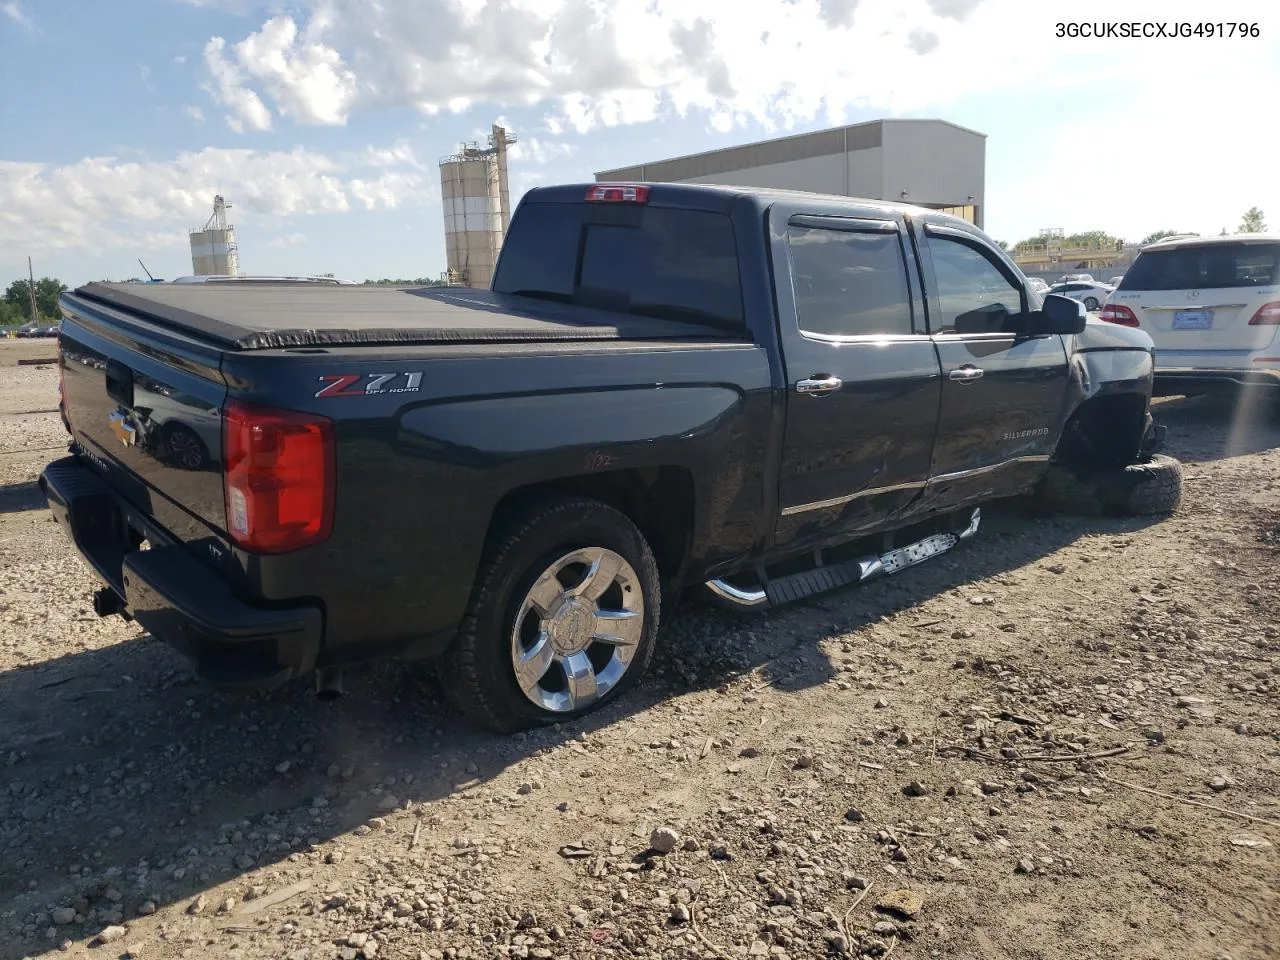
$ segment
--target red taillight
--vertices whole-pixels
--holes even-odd
[[[1250,320],[1248,325],[1280,325],[1280,301],[1274,301],[1265,304],[1257,310]]]
[[[332,421],[314,415],[259,408],[232,402],[223,409],[224,477],[228,533],[237,545],[254,553],[282,553],[322,542],[331,534],[335,481]]]
[[[646,185],[614,184],[592,186],[588,190],[586,196],[587,202],[647,203],[650,192],[650,187]]]
[[[1107,304],[1101,309],[1100,316],[1101,320],[1129,327],[1139,327],[1139,320],[1131,309],[1126,306],[1120,305]]]

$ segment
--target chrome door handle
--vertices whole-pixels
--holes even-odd
[[[795,388],[798,393],[814,395],[821,395],[836,391],[842,386],[842,381],[839,377],[827,376],[829,377],[802,379],[795,384]]]
[[[949,379],[953,381],[964,383],[971,382],[981,378],[984,373],[983,369],[972,365],[965,365],[960,367],[952,369],[949,373]]]

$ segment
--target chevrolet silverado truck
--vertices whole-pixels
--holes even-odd
[[[71,455],[49,465],[40,479],[55,516],[104,585],[93,597],[98,614],[121,614],[192,657],[198,675],[221,688],[256,691],[314,673],[321,696],[338,696],[345,666],[382,657],[437,659],[447,693],[475,721],[500,732],[573,717],[604,705],[634,684],[654,655],[659,623],[687,587],[743,612],[767,608],[899,570],[949,549],[978,530],[982,501],[1031,492],[1051,507],[1159,515],[1178,504],[1180,465],[1154,453],[1162,435],[1149,416],[1153,342],[1141,331],[1089,321],[1074,300],[1035,294],[1013,262],[977,228],[944,214],[910,206],[788,192],[693,185],[587,184],[531,190],[518,205],[489,290],[243,282],[208,284],[89,284],[61,297],[61,404]]]

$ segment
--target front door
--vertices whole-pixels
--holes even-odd
[[[1031,305],[1021,279],[1009,263],[981,236],[956,227],[927,223],[915,233],[923,254],[932,335],[942,370],[942,403],[928,498],[930,509],[940,509],[970,501],[1018,493],[1039,476],[1057,444],[1068,397],[1069,367],[1065,344],[1061,335],[1026,336],[1022,331]]]
[[[823,212],[820,206],[777,205],[770,213],[783,356],[788,384],[776,546],[798,548],[812,546],[889,525],[919,498],[927,480],[937,424],[941,388],[936,351],[925,329],[918,274],[903,219],[875,208]]]

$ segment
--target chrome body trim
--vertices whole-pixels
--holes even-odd
[[[763,589],[748,590],[736,587],[721,579],[706,581],[705,586],[716,596],[737,606],[744,608],[755,608],[767,605],[767,596]]]
[[[802,379],[795,384],[795,388],[798,393],[812,395],[822,395],[839,390],[842,385],[842,381],[839,377],[829,376],[827,377]]]
[[[972,469],[937,475],[930,478],[929,485],[944,483],[992,472],[1017,464],[1030,463],[1041,463],[1048,462],[1051,458],[1051,454],[1040,454],[1036,455],[1026,455]]]
[[[807,503],[784,507],[781,511],[781,516],[789,516],[805,512],[842,505],[864,497],[913,489],[923,489],[927,483],[919,480],[904,483],[871,488],[828,500]]]
[[[1021,456],[976,468],[933,476],[926,481],[915,481],[866,489],[831,499],[793,505],[781,508],[781,516],[791,516],[796,514],[838,506],[866,497],[912,489],[920,489],[940,483],[945,483],[996,471],[1016,464],[1049,462],[1051,454],[1038,454]]]

